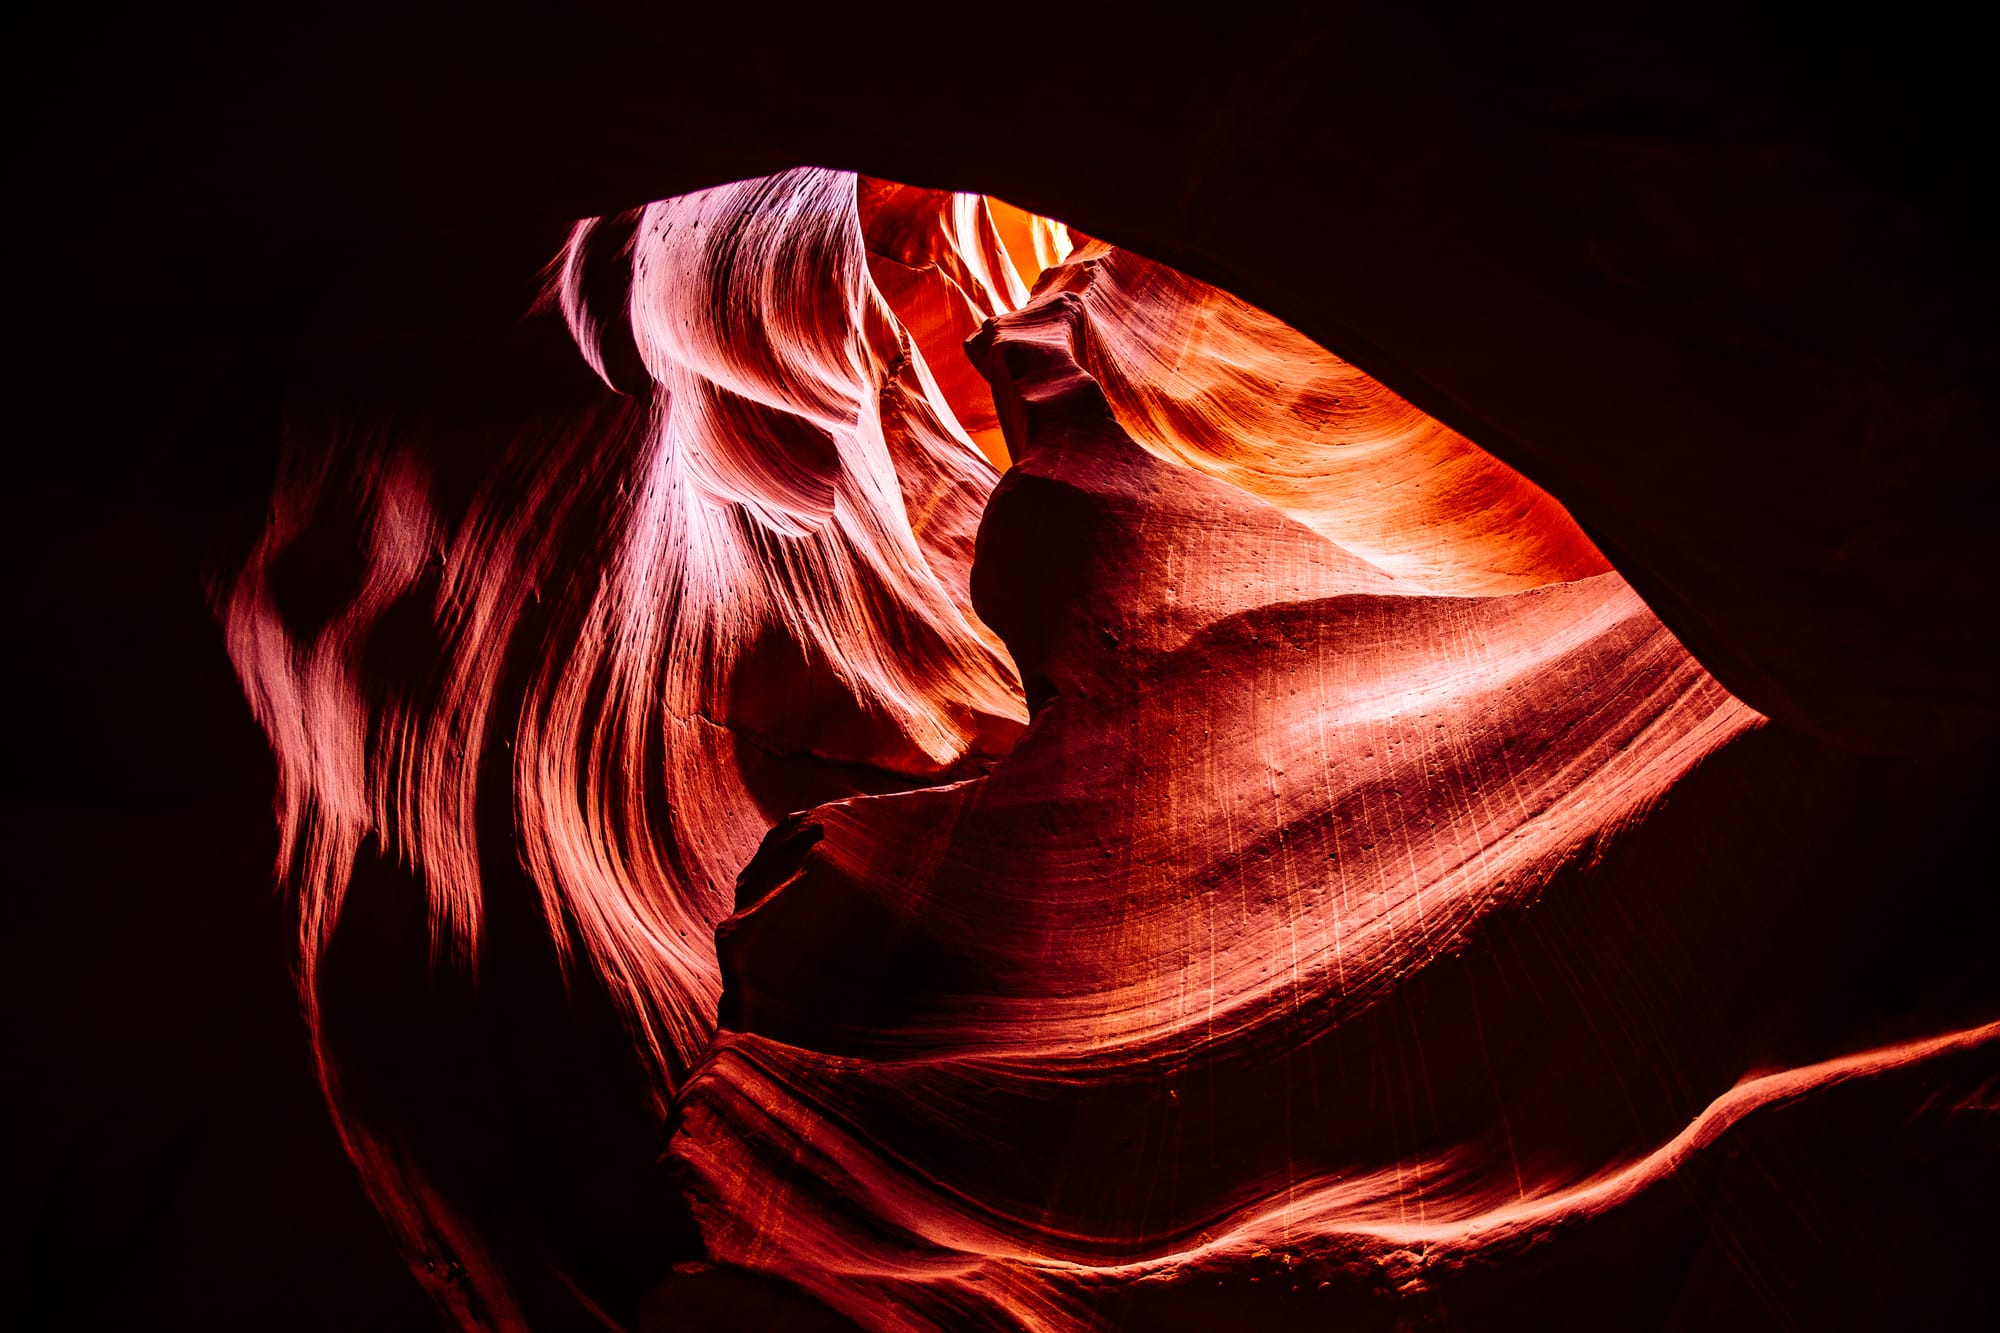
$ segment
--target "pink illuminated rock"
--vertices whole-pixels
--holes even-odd
[[[468,970],[478,953],[490,866],[481,821],[504,820],[559,948],[606,982],[661,1108],[710,1035],[719,987],[710,932],[729,907],[729,885],[772,821],[794,807],[859,789],[932,782],[1006,750],[1025,719],[1012,664],[971,610],[968,586],[975,524],[997,474],[957,423],[922,354],[871,280],[852,175],[802,170],[655,204],[622,221],[581,223],[562,273],[562,305],[584,354],[613,387],[632,391],[556,432],[525,435],[496,456],[469,502],[447,509],[423,437],[352,442],[331,465],[300,466],[281,483],[271,526],[229,601],[230,650],[281,762],[283,860],[301,904],[301,978],[310,1019],[321,1028],[319,970],[360,848],[377,843],[409,866],[429,911],[437,957]],[[321,1074],[353,1156],[407,1245],[435,1269],[463,1266],[477,1295],[445,1295],[462,1319],[508,1308],[505,1277],[476,1260],[451,1207],[343,1096],[343,1072],[321,1044]],[[363,569],[338,615],[305,633],[283,616],[272,581],[288,552],[352,507]],[[964,206],[949,195],[919,195],[909,226],[954,227]],[[423,665],[385,656],[412,619],[423,627]],[[506,799],[480,804],[481,761],[500,754]]]

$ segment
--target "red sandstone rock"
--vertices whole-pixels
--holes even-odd
[[[1560,501],[1702,666],[1773,721],[1737,737],[1619,832],[1595,889],[1468,950],[1483,1028],[1526,1006],[1558,1014],[1493,1065],[1545,1062],[1514,1123],[1542,1122],[1611,1074],[1664,1120],[1740,1069],[1750,1101],[1632,1131],[1674,1175],[1605,1207],[1592,1185],[1547,1197],[1582,1219],[1469,1250],[1434,1227],[1344,1234],[1333,1217],[1302,1242],[1214,1231],[1176,1266],[1072,1273],[1101,1322],[1135,1327],[1952,1328],[1993,1324],[1992,1050],[1923,1043],[2000,1015],[1983,909],[1995,764],[1994,275],[1982,190],[1984,49],[1903,14],[1820,12],[1807,24],[1732,7],[1656,11],[1224,5],[1183,24],[1108,5],[1002,22],[977,7],[673,7],[611,1],[529,13],[413,5],[270,9],[247,22],[57,6],[22,19],[22,242],[10,434],[8,915],[9,1311],[28,1326],[419,1329],[435,1326],[327,1125],[286,974],[296,903],[270,892],[274,766],[218,638],[209,596],[258,539],[282,447],[295,523],[264,571],[273,610],[303,664],[379,592],[371,496],[421,496],[440,531],[525,531],[546,571],[506,631],[483,740],[462,767],[479,865],[478,970],[433,951],[429,872],[393,842],[361,838],[316,983],[346,1115],[383,1130],[536,1329],[637,1323],[644,1286],[667,1327],[816,1327],[837,1318],[769,1277],[710,1261],[673,1199],[638,1189],[660,1143],[660,1093],[628,1025],[633,998],[599,976],[519,859],[513,726],[549,662],[570,655],[597,571],[630,532],[612,501],[651,409],[616,405],[577,346],[626,394],[652,395],[625,305],[628,225],[650,201],[814,163],[1024,200],[1267,309],[1519,469]],[[464,636],[425,570],[338,665],[369,718],[426,716]],[[1464,1021],[1419,985],[1367,1068],[1415,1107]],[[750,785],[771,814],[910,779],[798,759]],[[521,314],[574,218],[605,217],[570,253],[579,329]],[[1131,437],[1160,450],[1107,364],[1086,359]],[[548,464],[577,503],[512,514]],[[418,461],[416,488],[374,481],[368,450]],[[1051,263],[987,205],[1023,273]],[[463,1287],[441,1254],[415,1257],[434,1286]],[[504,560],[452,586],[515,577]],[[1331,1254],[1324,1287],[1294,1275]],[[355,729],[314,729],[336,755]]]
[[[587,406],[461,457],[418,428],[298,453],[227,609],[230,651],[280,760],[282,867],[300,904],[300,976],[321,1079],[350,1155],[432,1294],[466,1327],[520,1325],[526,1220],[487,1199],[450,1135],[491,1113],[395,1059],[326,963],[357,884],[422,909],[440,985],[496,968],[496,895],[516,878],[565,974],[607,997],[646,1123],[672,1118],[671,1177],[713,1262],[667,1279],[650,1306],[660,1320],[784,1306],[792,1287],[868,1328],[1201,1322],[1181,1298],[1263,1300],[1257,1322],[1392,1321],[1427,1299],[1469,1307],[1541,1280],[1529,1256],[1632,1230],[1711,1141],[1748,1117],[1853,1079],[1966,1078],[1992,1061],[1990,1028],[1835,1050],[1802,1037],[1778,1050],[1740,1026],[1809,891],[1788,869],[1842,799],[1844,776],[1726,692],[1654,616],[1551,496],[1271,316],[1159,265],[987,200],[802,168],[577,225],[549,293],[603,391]],[[289,560],[348,542],[352,579],[316,611],[288,593]],[[1681,981],[1722,957],[1736,966],[1692,997]]]
[[[1995,1047],[1991,1028],[1742,1083],[1754,1060],[1704,1013],[1660,1011],[1679,950],[1616,952],[1602,913],[1685,915],[1676,944],[1693,950],[1733,925],[1717,896],[1736,868],[1697,888],[1669,873],[1642,822],[1664,799],[1770,769],[1771,755],[1737,743],[1762,723],[1696,665],[1547,499],[1484,459],[1485,481],[1428,498],[1404,493],[1472,452],[1364,381],[1347,420],[1319,434],[1331,495],[1301,484],[1308,465],[1269,437],[1298,383],[1349,372],[1321,354],[1253,359],[1258,343],[1203,333],[1233,323],[1286,337],[1266,319],[1127,255],[1075,260],[977,341],[1017,462],[989,503],[973,575],[978,608],[1010,645],[1036,711],[1028,735],[986,775],[940,790],[849,799],[787,820],[742,877],[739,912],[720,928],[724,1033],[683,1097],[674,1148],[714,1255],[795,1281],[866,1328],[1092,1327],[1160,1288],[1275,1283],[1329,1294],[1282,1311],[1306,1327],[1340,1307],[1372,1322],[1461,1269],[1497,1266],[1671,1182],[1684,1155],[1759,1106],[1871,1070]],[[1170,402],[1149,420],[1188,424],[1153,445],[1251,483],[1233,487],[1141,451],[1124,429],[1134,401]],[[1199,390],[1261,372],[1274,390],[1232,418]],[[1173,366],[1113,400],[1084,364],[1132,364]],[[1337,453],[1351,440],[1387,473],[1372,511]],[[1398,577],[1321,535],[1365,531],[1371,511]],[[1525,526],[1515,543],[1486,498],[1498,492]],[[1253,493],[1286,497],[1317,533]]]

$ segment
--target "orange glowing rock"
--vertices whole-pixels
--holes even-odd
[[[921,351],[924,363],[956,419],[994,465],[1004,469],[1009,460],[987,386],[960,348],[988,319],[1019,307],[1038,275],[1068,252],[1066,232],[1056,224],[976,195],[924,190],[863,178],[858,186],[858,214],[867,243],[869,275]]]
[[[1446,595],[1491,594],[1589,577],[1611,568],[1559,504],[1519,474],[1279,321],[1217,290],[1126,252],[1108,249],[1066,267],[1055,290],[1073,292],[1090,316],[1089,334],[1077,342],[1078,365],[1100,385],[1122,428],[1144,448],[1247,492],[1396,579],[1407,590]]]

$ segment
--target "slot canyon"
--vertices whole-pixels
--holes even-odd
[[[201,18],[104,12],[8,20],[42,83],[23,87],[18,309],[27,347],[8,496],[15,711],[8,798],[9,1307],[28,1328],[814,1330],[1974,1328],[1996,1319],[2000,998],[1983,854],[1996,756],[1993,262],[1981,194],[1978,44],[1945,28],[1678,8],[1643,15],[1252,5],[1182,19],[1163,9],[684,8],[598,1],[501,13],[361,6]]]

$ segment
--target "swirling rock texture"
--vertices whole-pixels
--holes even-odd
[[[36,243],[23,308],[40,312],[19,508],[25,796],[8,807],[22,874],[6,960],[19,1210],[4,1247],[30,1325],[421,1328],[1959,1327],[1991,1321],[1998,1006],[1980,908],[1991,792],[1990,261],[1941,126],[1969,86],[1928,43],[1915,91],[1889,96],[1899,46],[1880,30],[1809,61],[1792,30],[1410,17],[1236,11],[1209,33],[1086,7],[1055,28],[928,12],[657,15],[611,3],[472,30],[417,13],[71,38],[76,77],[36,114],[39,196],[69,205]]]
[[[1681,1185],[1681,1163],[1722,1127],[1850,1076],[1984,1058],[1985,1027],[1834,1059],[1741,1082],[1766,1058],[1731,1029],[1755,986],[1677,997],[1675,977],[1728,949],[1755,978],[1780,944],[1722,906],[1765,878],[1767,857],[1742,844],[1762,787],[1826,785],[1688,656],[1559,506],[1520,476],[1266,314],[1134,255],[1003,210],[982,199],[803,169],[578,224],[552,276],[550,300],[615,401],[486,456],[490,471],[446,495],[431,437],[355,440],[280,478],[276,514],[227,602],[230,650],[280,761],[280,856],[301,910],[300,978],[320,1076],[352,1160],[440,1303],[469,1328],[524,1324],[509,1223],[468,1185],[460,1118],[415,1131],[450,1095],[339,1025],[373,983],[327,975],[363,847],[424,904],[434,973],[477,974],[492,859],[527,881],[565,975],[588,974],[630,1036],[654,1121],[672,1116],[668,1169],[708,1259],[796,1286],[862,1327],[1073,1327],[1215,1319],[1177,1308],[1178,1287],[1228,1305],[1266,1281],[1296,1299],[1257,1321],[1452,1310],[1460,1285]],[[338,543],[350,581],[311,616],[289,586],[291,563]],[[1671,854],[1655,817],[1670,805],[1706,832],[1696,853]],[[683,1272],[651,1307],[670,1325]]]
[[[280,759],[281,865],[295,872],[303,926],[301,979],[321,1077],[362,1175],[455,1314],[469,1324],[518,1319],[505,1279],[413,1149],[384,1139],[403,1115],[348,1092],[345,1065],[373,1063],[373,1051],[333,1052],[321,976],[362,846],[404,869],[427,908],[435,960],[471,972],[480,948],[488,856],[528,879],[563,966],[591,971],[635,1038],[657,1114],[710,1038],[719,987],[712,938],[735,876],[775,817],[828,798],[949,777],[1005,751],[1026,719],[1013,666],[968,600],[974,529],[994,477],[868,273],[893,264],[912,302],[939,328],[1022,294],[1019,281],[957,284],[1005,259],[983,201],[918,191],[867,212],[886,225],[867,235],[853,176],[807,170],[705,192],[576,228],[556,279],[556,297],[593,368],[633,367],[647,390],[487,456],[492,472],[444,500],[429,439],[368,442],[280,483],[277,513],[227,607],[230,649]],[[338,545],[353,563],[348,589],[320,618],[304,619],[284,580],[298,552]],[[625,270],[615,323],[599,319],[591,277],[610,247]]]

